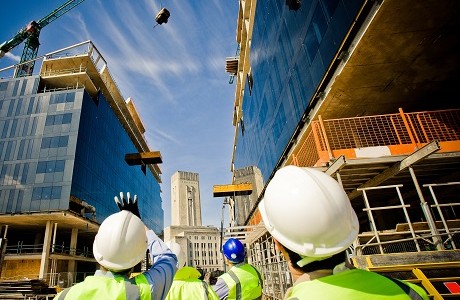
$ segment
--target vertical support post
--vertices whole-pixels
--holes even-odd
[[[55,251],[56,240],[57,226],[59,224],[55,223],[54,224],[53,240],[52,238],[53,242],[52,243],[52,253],[56,252]]]
[[[298,166],[299,166],[299,163],[296,155],[293,153],[292,156],[292,161],[293,165]]]
[[[419,197],[423,213],[424,213],[426,219],[432,235],[433,236],[433,240],[436,246],[437,250],[444,250],[444,246],[441,238],[440,238],[438,230],[437,230],[435,222],[430,211],[429,205],[428,204],[425,200],[421,190],[419,184],[412,166],[408,166],[410,167],[408,168],[415,186],[417,193]]]
[[[339,172],[336,172],[337,180],[341,187],[343,188],[343,184],[341,178],[341,176]]]
[[[47,221],[45,230],[45,234],[43,244],[40,267],[39,275],[39,279],[43,279],[42,280],[46,279],[45,277],[48,270],[49,262],[49,255],[51,243],[52,231],[52,225],[51,221]]]
[[[321,115],[318,116],[320,127],[322,132],[325,145],[329,155],[329,158],[330,160],[334,158],[334,157],[331,150],[328,139],[326,133],[323,120],[322,119]]]
[[[416,145],[418,148],[418,145],[415,140],[408,122],[406,117],[402,109],[403,108],[399,108],[400,115],[402,119],[408,134],[412,144]]]
[[[6,239],[8,228],[9,225],[5,225],[5,229],[4,233],[3,238]]]
[[[374,235],[378,243],[381,255],[382,254],[384,254],[384,251],[382,246],[381,243],[378,231],[376,227],[375,221],[373,217],[371,208],[370,207],[369,201],[367,197],[366,191],[364,189],[362,190],[365,202],[366,208],[365,210],[367,211],[369,219],[370,220],[372,229],[374,233]]]
[[[76,255],[76,251],[78,235],[78,228],[72,228],[70,244],[70,255]],[[68,263],[68,272],[75,272],[75,261],[74,259],[70,259]]]

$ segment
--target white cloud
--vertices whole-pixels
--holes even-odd
[[[18,63],[20,60],[20,56],[15,55],[9,52],[7,52],[6,54],[5,52],[5,57],[9,58],[9,59],[13,60],[13,61]]]
[[[161,130],[158,128],[152,128],[151,131],[146,132],[146,136],[149,140],[150,141],[158,141],[159,139],[159,137],[168,142],[172,142],[172,143],[177,145],[181,145],[181,144],[180,140],[171,135],[166,133],[166,132]]]
[[[78,42],[79,41],[83,41],[90,40],[91,36],[87,27],[87,25],[83,17],[81,12],[76,11],[76,12],[68,16],[71,19],[74,26],[69,26],[65,27],[66,32],[67,31],[73,36],[77,37]]]

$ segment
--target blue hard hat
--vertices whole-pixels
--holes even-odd
[[[233,263],[239,263],[243,261],[245,257],[245,249],[243,245],[238,239],[230,238],[230,239],[226,241],[222,248],[223,248],[223,253],[227,259]]]

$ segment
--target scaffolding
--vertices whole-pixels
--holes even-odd
[[[304,167],[314,167],[337,179],[347,193],[359,219],[361,231],[350,250],[352,262],[356,267],[383,273],[424,286],[433,300],[454,295],[447,289],[449,282],[459,282],[460,278],[460,217],[460,188],[460,109],[406,113],[401,109],[395,114],[325,120],[319,116],[318,120],[311,122],[305,138],[287,155],[286,163]],[[272,237],[266,232],[257,236],[245,235],[246,241],[250,246],[250,261],[263,273],[266,280],[264,295],[269,299],[282,299],[285,291],[292,284],[284,259],[274,248]],[[262,224],[259,211],[255,210],[248,223],[248,227]]]

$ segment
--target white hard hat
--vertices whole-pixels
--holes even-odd
[[[97,262],[108,270],[116,271],[127,270],[139,263],[145,257],[148,243],[145,231],[144,223],[136,216],[128,211],[124,210],[111,215],[103,221],[94,240],[93,247],[93,253]]]
[[[177,265],[178,269],[182,268],[186,263],[185,253],[182,251],[181,247],[177,242],[171,241],[164,242],[172,252],[176,255],[177,259]]]
[[[359,221],[344,190],[333,178],[322,172],[311,168],[304,168],[293,166],[287,166],[278,170],[266,188],[264,196],[258,207],[265,225],[267,229],[275,239],[279,241],[282,245],[304,257],[310,257],[297,265],[302,266],[312,261],[320,260],[341,252],[349,247],[356,238],[359,231]]]

